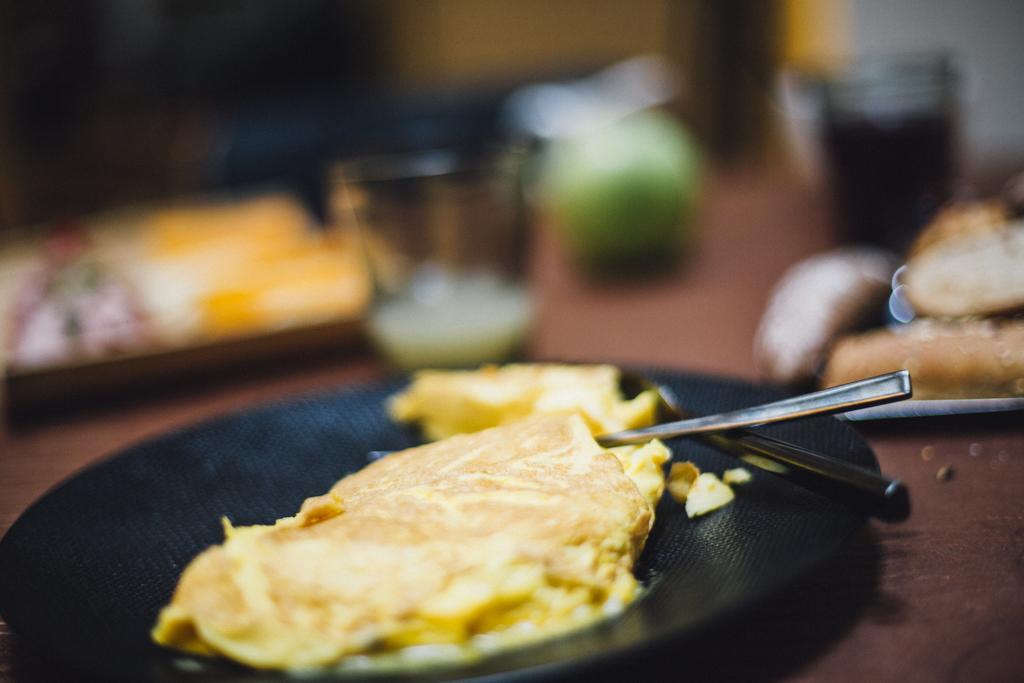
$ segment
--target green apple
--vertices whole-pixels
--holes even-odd
[[[587,267],[604,272],[620,269],[631,271],[660,266],[672,261],[690,237],[690,221],[700,184],[700,160],[695,145],[681,124],[661,111],[650,110],[631,115],[608,125],[557,140],[549,147],[543,174],[543,192],[557,228],[576,257]]]

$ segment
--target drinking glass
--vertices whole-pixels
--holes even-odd
[[[951,196],[957,167],[955,144],[957,105],[955,72],[948,58],[941,53],[867,57],[823,83],[823,134],[824,150],[840,225],[847,240],[877,243],[902,251],[935,210]]]
[[[469,367],[506,360],[524,347],[533,316],[533,305],[525,277],[526,226],[518,176],[524,153],[512,147],[482,151],[436,150],[354,160],[336,165],[332,175],[333,210],[337,221],[354,225],[360,237],[373,280],[374,294],[367,321],[370,338],[392,365],[404,370],[427,367]]]

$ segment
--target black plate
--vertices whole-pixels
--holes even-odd
[[[218,418],[141,444],[90,467],[46,494],[21,516],[0,543],[0,612],[11,627],[39,650],[73,668],[110,681],[264,681],[274,677],[225,662],[180,656],[152,645],[148,634],[160,607],[168,601],[182,568],[202,549],[221,540],[220,515],[226,515],[236,524],[266,523],[295,512],[304,498],[325,491],[339,478],[365,465],[367,451],[411,446],[409,433],[390,424],[383,409],[384,399],[402,385],[392,381],[279,404]],[[759,470],[732,505],[697,520],[688,520],[682,508],[666,497],[657,510],[657,522],[636,571],[648,590],[618,618],[552,641],[509,651],[461,668],[436,669],[419,673],[427,678],[446,679],[500,674],[502,679],[556,677],[642,653],[649,646],[687,637],[767,596],[829,557],[864,521],[863,514]],[[778,398],[775,391],[732,380],[652,371],[651,376],[667,385],[694,412],[711,413]],[[851,429],[834,418],[816,418],[766,429],[766,433],[878,470],[868,445]],[[671,443],[676,459],[693,459],[701,468],[719,473],[737,462],[707,447],[685,440]]]

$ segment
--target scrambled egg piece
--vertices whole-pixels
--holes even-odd
[[[700,471],[694,463],[688,461],[680,463],[673,463],[670,469],[667,486],[670,494],[677,502],[684,503],[688,496],[693,485],[699,476]]]
[[[659,440],[654,440],[646,444],[622,446],[608,449],[619,461],[626,475],[632,480],[653,510],[656,506],[662,495],[665,488],[665,477],[663,466],[671,457],[671,453]]]
[[[656,391],[646,391],[629,400],[624,398],[619,387],[619,369],[609,365],[512,364],[500,367],[490,366],[474,371],[423,370],[416,374],[410,386],[391,400],[389,407],[392,418],[402,422],[418,422],[427,438],[434,440],[460,433],[468,433],[538,414],[580,415],[595,435],[646,426],[655,423],[658,398]]]
[[[749,471],[743,468],[736,468],[724,471],[722,480],[712,473],[701,473],[698,467],[691,462],[673,463],[670,469],[667,486],[670,494],[677,502],[684,504],[687,515],[691,518],[702,515],[724,506],[731,502],[736,497],[729,484],[745,484],[753,479]]]
[[[722,481],[728,485],[741,485],[749,483],[752,479],[752,475],[749,470],[739,467],[725,470],[722,477]]]
[[[724,506],[732,501],[735,497],[731,488],[712,473],[701,473],[693,485],[685,501],[685,508],[687,516],[691,518],[702,515]]]
[[[611,614],[633,599],[638,585],[631,571],[654,521],[650,496],[660,491],[653,467],[669,457],[659,442],[609,452],[596,444],[585,421],[577,416],[540,416],[392,454],[339,481],[327,494],[305,501],[298,514],[267,526],[226,527],[226,541],[200,554],[186,569],[169,605],[162,610],[152,636],[157,643],[194,653],[223,655],[254,667],[293,669],[334,665],[352,655],[392,652],[421,644],[462,644],[483,637],[503,643],[521,642],[524,635],[549,636]]]

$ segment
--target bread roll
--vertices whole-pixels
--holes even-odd
[[[993,201],[961,205],[945,210],[921,235],[911,250],[903,280],[906,297],[919,315],[949,317],[1002,314],[1024,310],[1024,220],[1008,221],[1008,208],[1001,202]]]
[[[977,237],[1001,230],[1002,226],[1010,220],[1009,208],[1003,200],[996,199],[973,201],[958,201],[947,205],[939,211],[917,237],[908,252],[908,258],[912,259],[917,256],[940,244],[966,237]]]
[[[784,384],[795,384],[812,380],[824,361],[827,348],[836,337],[854,329],[880,310],[890,291],[891,278],[897,264],[895,256],[883,250],[864,247],[839,249],[810,257],[789,269],[773,290],[757,332],[754,344],[754,356],[759,369],[772,381]]]
[[[905,368],[911,373],[915,399],[963,398],[1024,396],[1024,319],[946,322],[921,319],[903,327],[876,330],[844,338],[833,348],[824,374],[823,386],[831,386]]]

